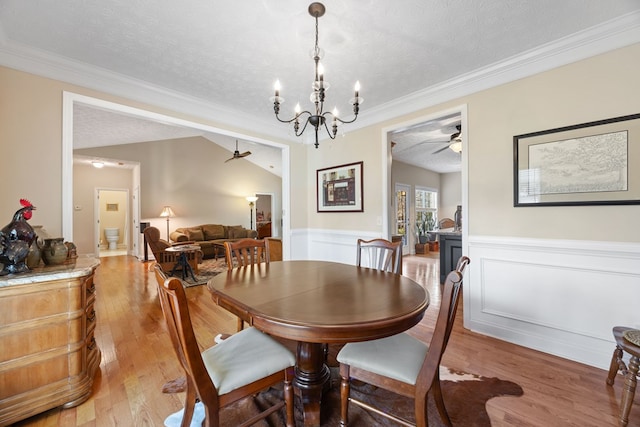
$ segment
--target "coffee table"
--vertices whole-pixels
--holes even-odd
[[[293,382],[304,406],[304,426],[320,426],[320,411],[323,388],[330,378],[329,370],[325,363],[323,347],[327,343],[342,343],[371,340],[400,333],[417,324],[422,318],[429,304],[429,294],[422,286],[407,277],[346,264],[322,261],[283,261],[258,264],[233,269],[212,278],[207,285],[216,304],[235,314],[249,324],[271,335],[297,341],[295,378]]]

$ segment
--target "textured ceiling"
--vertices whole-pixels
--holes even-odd
[[[230,158],[235,148],[236,139],[232,137],[180,126],[160,122],[105,110],[78,103],[74,105],[74,148],[86,148],[183,138],[201,136],[229,150]],[[239,140],[238,147],[240,152],[251,151],[253,155],[246,157],[241,160],[251,162],[278,176],[282,176],[282,166],[280,150],[263,144],[258,144],[245,140]],[[106,162],[107,166],[118,167],[117,163],[111,162]]]
[[[287,101],[282,107],[283,115],[291,114],[296,101],[307,107],[314,65],[308,54],[313,46],[314,22],[307,12],[308,4],[295,0],[259,0],[248,1],[193,0],[153,2],[138,0],[77,1],[69,0],[1,0],[0,5],[0,40],[2,47],[25,57],[58,58],[70,74],[96,72],[130,81],[216,107],[230,116],[252,119],[244,125],[268,126],[265,132],[291,138],[291,131],[274,119],[270,98],[275,79],[282,82],[281,94]],[[354,81],[360,80],[364,100],[359,121],[366,122],[366,116],[412,94],[498,63],[639,10],[639,0],[476,0],[470,1],[430,0],[324,0],[327,12],[319,21],[319,45],[326,52],[323,61],[326,81],[332,83],[326,97],[329,108],[336,107],[348,120]],[[429,154],[408,149],[408,162],[412,163]],[[343,125],[339,132],[347,132],[357,125]]]

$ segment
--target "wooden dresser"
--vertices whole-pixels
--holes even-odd
[[[91,394],[94,375],[100,364],[101,354],[94,337],[94,332],[96,325],[94,273],[100,262],[97,258],[79,257],[74,264],[37,268],[29,273],[0,277],[0,426],[5,426],[58,406],[71,407],[84,402]]]

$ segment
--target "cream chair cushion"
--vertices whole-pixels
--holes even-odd
[[[377,340],[346,344],[340,351],[337,356],[338,361],[349,365],[353,368],[358,368],[401,381],[408,384],[415,385],[422,365],[428,351],[428,346],[422,342],[405,333],[395,335]]]
[[[295,357],[288,349],[265,334],[254,328],[250,327],[232,335],[218,344],[204,351],[202,357],[207,370],[220,396],[240,387],[295,365]]]

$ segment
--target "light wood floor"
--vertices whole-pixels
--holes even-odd
[[[164,383],[181,375],[166,333],[156,291],[155,279],[148,272],[149,265],[127,256],[102,258],[96,275],[98,324],[95,336],[102,353],[102,361],[91,398],[78,407],[64,410],[55,409],[21,422],[14,426],[162,426],[166,416],[182,407],[183,394],[162,394],[161,389]],[[616,426],[623,380],[619,376],[613,389],[605,385],[605,371],[576,363],[473,333],[463,328],[460,310],[443,362],[445,366],[471,373],[514,381],[525,390],[522,397],[501,397],[488,400],[487,407],[494,426],[575,426],[586,427]],[[222,332],[233,333],[236,318],[214,305],[205,285],[186,289],[199,343],[204,347],[212,346],[214,336]],[[424,285],[431,294],[431,304],[423,321],[409,332],[428,342],[440,300],[438,280],[439,273],[435,255],[425,256],[407,256],[403,266],[404,274]],[[640,426],[640,392],[636,395],[629,426]]]

